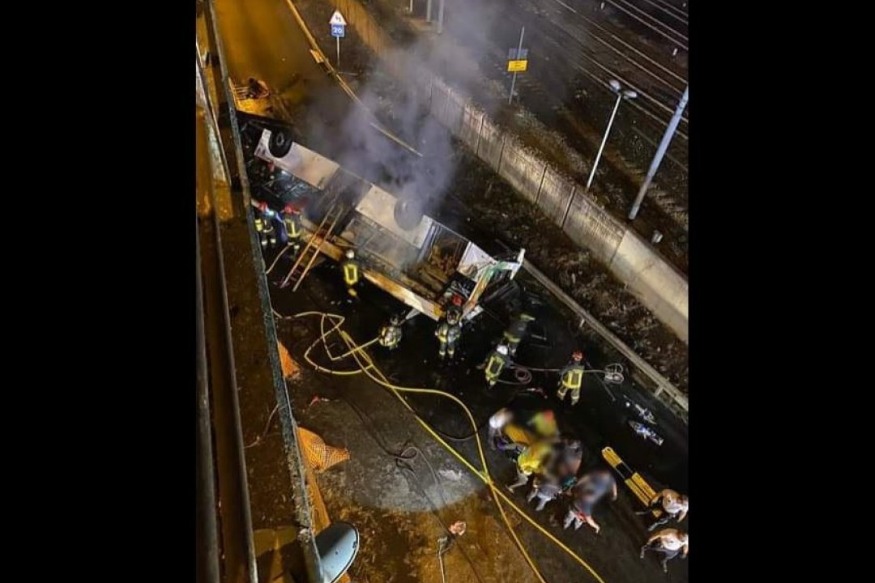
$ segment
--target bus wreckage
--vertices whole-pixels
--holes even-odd
[[[524,251],[497,253],[495,257],[456,232],[421,212],[415,202],[400,198],[346,170],[337,163],[293,141],[290,133],[282,128],[267,129],[263,119],[248,126],[261,131],[247,164],[250,168],[260,161],[264,185],[271,184],[273,188],[259,189],[258,180],[253,180],[253,207],[269,202],[276,208],[291,203],[299,208],[303,242],[294,264],[282,281],[282,287],[292,286],[295,291],[321,254],[341,263],[347,249],[354,249],[364,278],[411,308],[410,317],[419,312],[439,321],[455,295],[462,299],[462,320],[470,320],[483,311],[478,302],[498,291],[514,277],[523,264]]]

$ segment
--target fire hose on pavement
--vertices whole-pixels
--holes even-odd
[[[464,403],[452,394],[435,389],[404,387],[396,385],[389,381],[364,349],[378,339],[374,339],[363,345],[358,345],[347,332],[341,328],[345,318],[339,315],[315,311],[302,312],[293,316],[282,316],[274,311],[275,315],[282,319],[293,319],[310,316],[320,316],[320,327],[321,335],[305,351],[304,358],[315,370],[335,375],[354,375],[363,373],[376,383],[390,390],[405,408],[409,410],[417,421],[431,436],[489,487],[490,493],[513,540],[537,578],[542,583],[547,583],[518,537],[506,514],[502,501],[510,506],[523,518],[581,565],[600,583],[605,583],[595,570],[578,555],[524,512],[505,494],[496,487],[495,482],[490,474],[479,434],[475,434],[478,453],[482,469],[477,468],[444,440],[428,423],[421,418],[403,396],[404,393],[417,394],[431,394],[450,399],[460,406],[469,420],[472,428],[477,429],[477,425],[470,411]],[[352,370],[337,370],[329,369],[316,363],[310,356],[311,351],[320,343],[324,346],[327,355],[332,362],[336,362],[351,355],[359,368]],[[326,338],[336,332],[348,348],[348,352],[336,357],[330,352]],[[334,324],[326,330],[326,319]]]

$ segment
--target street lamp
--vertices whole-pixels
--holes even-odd
[[[588,192],[595,175],[597,167],[605,145],[613,122],[617,112],[620,103],[622,99],[633,99],[637,97],[637,93],[632,90],[621,90],[621,86],[619,82],[615,80],[610,80],[609,85],[612,91],[618,94],[616,102],[596,157],[587,182],[586,191]]]

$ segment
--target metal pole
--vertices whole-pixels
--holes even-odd
[[[339,71],[340,65],[340,37],[336,37],[336,43],[337,57],[336,66]]]
[[[409,11],[412,15],[413,9],[413,0],[410,0],[409,7]]]
[[[635,219],[651,182],[672,139],[680,120],[688,100],[688,87],[687,85],[676,110],[666,130],[649,169],[645,179],[638,193],[628,217],[631,221]]]
[[[440,0],[439,6],[438,17],[438,26],[437,33],[442,34],[443,25],[444,11],[445,0]]]
[[[588,192],[595,175],[598,164],[608,137],[609,133],[620,103],[623,97],[622,93],[618,91],[618,97],[600,146],[587,182],[586,191]]]
[[[427,0],[426,20],[427,22],[431,22],[432,18],[432,0]]]
[[[512,99],[514,90],[515,82],[517,76],[517,72],[513,73],[512,83],[510,91],[508,103],[509,105],[512,103]],[[516,56],[518,60],[521,52],[525,27],[524,26],[521,28],[521,32],[518,49]]]

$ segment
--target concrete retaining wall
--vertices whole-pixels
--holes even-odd
[[[506,135],[504,149],[498,169],[499,175],[506,179],[513,187],[530,201],[534,203],[537,198],[546,167],[546,163],[535,154],[522,146],[514,136]]]
[[[545,170],[540,189],[536,202],[543,212],[555,222],[561,226],[564,222],[575,187],[574,182],[561,174],[551,166],[545,164]]]
[[[678,271],[624,224],[596,204],[595,200],[586,195],[584,187],[571,181],[537,153],[525,148],[515,136],[499,127],[481,110],[462,98],[440,79],[422,70],[408,67],[403,51],[392,50],[391,40],[357,0],[336,0],[334,4],[340,9],[348,23],[374,52],[386,61],[392,73],[414,79],[418,87],[430,86],[429,109],[437,120],[469,147],[481,159],[506,180],[523,196],[534,203],[578,244],[588,248],[606,265],[655,316],[671,328],[684,342],[688,342],[688,282]]]

